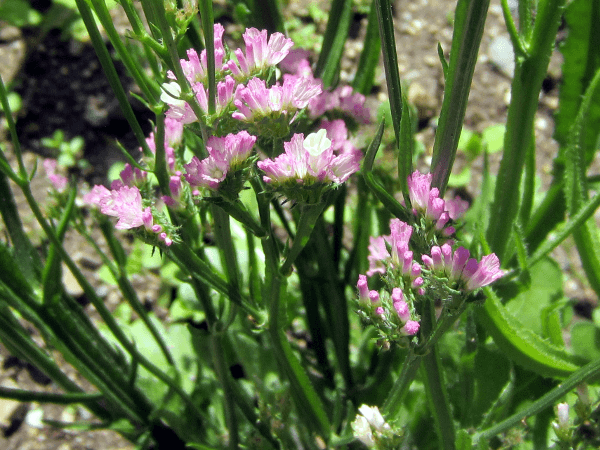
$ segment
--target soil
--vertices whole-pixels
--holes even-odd
[[[41,41],[35,33],[0,24],[0,75],[23,99],[24,105],[17,120],[22,146],[28,153],[29,164],[33,163],[34,155],[53,156],[40,142],[41,138],[50,136],[57,129],[63,130],[67,141],[78,135],[85,139],[85,157],[91,164],[92,170],[76,174],[90,183],[103,183],[109,166],[121,157],[114,143],[118,139],[129,152],[137,147],[90,45],[72,40],[63,40],[59,30],[50,31]],[[437,51],[439,42],[447,55],[451,45],[453,0],[398,0],[395,5],[398,56],[401,79],[409,86],[409,99],[418,109],[420,129],[417,138],[426,146],[420,169],[428,169],[434,135],[434,118],[439,114],[443,93],[443,79]],[[84,409],[75,410],[51,405],[20,404],[0,399],[0,447],[7,450],[44,449],[50,450],[117,449],[133,449],[132,445],[112,431],[71,432],[54,429],[35,420],[35,411],[42,410],[44,418],[68,421],[90,419]],[[510,89],[510,52],[502,44],[507,38],[499,0],[492,0],[464,123],[469,129],[479,132],[492,125],[505,123]],[[556,51],[545,83],[536,120],[536,132],[542,184],[547,186],[551,178],[551,161],[558,147],[552,138],[554,111],[557,105],[561,57]],[[59,391],[33,367],[11,355],[0,345],[0,385],[45,391]],[[566,274],[565,293],[570,298],[582,300],[584,305],[595,305],[597,301],[593,292],[581,281],[579,260],[568,244],[554,253]],[[366,21],[365,14],[357,14],[352,39],[347,43],[346,57],[342,65],[342,80],[350,80],[361,50]],[[82,256],[78,259],[96,285],[101,283],[95,272],[100,263],[86,260],[85,242],[74,237],[69,241],[73,251]],[[309,9],[309,1],[290,1],[286,14],[297,16],[306,24],[313,22]],[[467,188],[469,196],[476,197],[482,158],[473,162],[474,174]],[[380,101],[386,98],[383,71],[379,69],[372,102]],[[151,115],[136,101],[132,100],[136,114],[149,133]],[[39,175],[35,181],[35,195],[42,200],[49,187],[43,176]],[[35,233],[36,224],[23,207],[24,223]],[[132,86],[123,69],[116,64],[127,91]],[[107,301],[117,303],[119,299],[110,288],[105,288]],[[466,164],[466,157],[458,154],[457,171]],[[497,154],[492,156],[492,173],[500,162]],[[6,142],[6,130],[1,129],[2,145],[11,148]],[[315,23],[317,31],[324,32],[324,21]],[[66,370],[79,380],[73,370],[65,364]],[[77,287],[72,284],[73,294],[77,297]]]

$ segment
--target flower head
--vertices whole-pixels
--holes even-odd
[[[350,175],[359,169],[358,160],[353,157],[334,156],[330,141],[326,136],[325,129],[311,134],[305,138],[303,134],[295,134],[290,141],[284,143],[285,152],[274,159],[268,159],[258,162],[258,166],[265,174],[262,179],[274,189],[281,188],[290,198],[311,203],[317,201],[320,197],[322,189],[332,187],[346,181]],[[312,194],[303,195],[298,189],[300,187],[309,188],[315,190]]]
[[[229,173],[246,169],[256,138],[245,131],[242,131],[236,134],[230,134],[224,137],[211,137],[207,142],[207,150],[209,154],[207,158],[200,160],[194,156],[190,162],[184,166],[186,170],[185,178],[192,187],[204,187],[214,190],[218,190]],[[231,194],[236,196],[246,178],[239,180],[241,184],[236,183],[237,192]]]
[[[260,73],[282,61],[287,55],[293,44],[293,40],[286,38],[282,33],[273,33],[267,41],[267,30],[259,30],[255,28],[248,28],[242,36],[246,46],[245,54],[241,49],[236,49],[235,54],[237,61],[231,60],[226,63],[227,67],[236,78],[249,77]]]
[[[466,291],[473,291],[490,284],[503,276],[505,272],[500,269],[500,263],[498,258],[494,253],[484,256],[479,263],[475,258],[470,258],[470,253],[468,249],[460,247],[453,252],[450,244],[445,244],[441,246],[433,246],[431,250],[431,255],[423,255],[422,259],[426,266],[431,270],[448,278],[449,281],[456,283]]]

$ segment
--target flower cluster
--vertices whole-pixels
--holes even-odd
[[[431,255],[423,255],[422,260],[432,273],[440,277],[445,277],[449,285],[454,289],[469,292],[474,291],[482,287],[487,286],[503,276],[503,272],[500,268],[500,263],[498,257],[494,254],[484,256],[481,261],[471,258],[469,250],[463,247],[458,247],[453,253],[452,248],[449,244],[445,244],[440,247],[435,245],[431,249]]]
[[[185,180],[193,187],[201,187],[216,191],[229,198],[235,198],[242,188],[247,179],[250,166],[252,161],[252,149],[256,141],[256,137],[249,134],[244,130],[236,134],[230,134],[224,137],[210,137],[206,146],[209,156],[201,161],[195,155],[190,162],[184,166],[186,171]],[[225,183],[226,178],[229,182]]]
[[[173,241],[164,230],[163,226],[154,223],[154,218],[150,206],[143,208],[140,190],[136,187],[131,187],[123,185],[116,189],[110,190],[100,185],[96,185],[92,190],[83,197],[83,202],[89,205],[98,206],[103,214],[119,218],[115,228],[120,229],[132,229],[144,226],[146,231],[156,234],[161,241],[167,246],[171,245]]]
[[[441,299],[449,311],[463,304],[474,291],[490,284],[503,276],[499,260],[495,254],[486,255],[479,261],[471,256],[469,251],[463,247],[452,248],[453,243],[447,242],[440,246],[434,244],[439,236],[427,234],[432,229],[454,235],[455,230],[447,225],[449,220],[458,218],[466,210],[466,203],[461,200],[446,202],[439,198],[439,191],[431,186],[431,176],[414,172],[409,179],[409,197],[417,219],[412,226],[396,218],[390,220],[390,235],[371,237],[369,248],[369,269],[365,275],[360,274],[357,285],[358,293],[358,313],[365,322],[376,327],[384,341],[405,345],[408,337],[417,334],[419,327],[415,306],[423,296],[433,299]],[[377,290],[368,290],[368,277],[378,277],[384,282],[384,288]]]
[[[56,191],[60,193],[65,191],[68,185],[68,179],[64,176],[58,173],[57,172],[57,161],[53,159],[47,159],[43,160],[43,166],[46,173],[48,179],[51,183],[53,187]]]
[[[309,116],[314,119],[327,115],[335,117],[341,116],[354,122],[366,124],[371,123],[371,117],[369,109],[365,105],[365,96],[359,93],[354,92],[350,86],[342,85],[331,91],[324,90],[310,100],[308,106]],[[314,75],[308,60],[308,54],[302,50],[292,50],[287,57],[283,60],[281,65],[283,69],[294,75],[305,78],[314,79]]]
[[[455,227],[451,225],[451,221],[455,221],[462,216],[468,207],[468,203],[458,197],[452,200],[445,200],[439,197],[439,189],[431,187],[432,174],[424,174],[416,171],[408,177],[409,197],[415,216],[420,219],[419,230],[427,243],[432,242],[444,241],[456,232]]]
[[[273,190],[281,191],[291,200],[306,203],[317,203],[324,192],[346,181],[350,175],[359,170],[359,161],[355,154],[348,153],[335,156],[333,152],[332,141],[326,137],[326,130],[322,129],[316,133],[312,133],[305,138],[303,134],[295,134],[290,141],[284,143],[285,152],[274,159],[266,159],[257,163],[259,169],[264,172],[263,181]]]
[[[409,249],[410,239],[413,231],[412,227],[398,219],[391,219],[390,224],[390,235],[370,238],[369,253],[369,269],[366,275],[359,275],[357,286],[358,290],[358,313],[366,323],[373,324],[379,331],[381,337],[387,341],[404,345],[408,342],[406,337],[415,335],[419,329],[418,317],[414,310],[415,298],[424,294],[423,285],[424,281],[421,275],[421,265],[413,259],[413,252]],[[368,289],[367,276],[371,277],[378,273],[385,280],[386,287],[378,291]]]
[[[239,85],[236,90],[234,104],[238,110],[232,114],[232,118],[254,125],[258,133],[262,134],[266,133],[273,137],[282,137],[288,134],[289,124],[293,122],[299,110],[306,107],[310,99],[321,92],[321,84],[307,78],[285,76],[283,85],[276,84],[268,89],[264,80],[257,78],[251,79],[246,86]],[[261,126],[264,119],[268,119],[265,126]]]
[[[146,232],[159,233],[165,243],[170,244],[176,237],[166,215],[158,213],[163,203],[176,212],[193,211],[201,196],[217,196],[234,203],[250,177],[262,176],[267,190],[285,195],[292,201],[310,204],[321,203],[323,193],[344,183],[358,168],[362,154],[350,140],[346,122],[340,119],[316,121],[307,119],[306,109],[322,92],[322,82],[314,77],[306,59],[297,74],[284,74],[282,79],[276,80],[275,65],[283,61],[291,50],[293,42],[280,33],[271,34],[251,28],[244,33],[245,50],[238,49],[231,52],[223,43],[223,27],[215,23],[214,30],[216,77],[217,85],[215,114],[208,117],[208,64],[206,49],[198,54],[195,50],[187,50],[187,58],[180,61],[183,75],[197,101],[201,114],[182,97],[182,83],[171,70],[167,72],[168,83],[163,84],[161,98],[169,106],[164,122],[164,145],[167,173],[157,177],[150,176],[144,171],[127,165],[119,180],[113,182],[110,189],[96,185],[86,197],[87,204],[97,205],[102,213],[118,218],[117,229],[134,229],[143,227]],[[320,131],[307,135],[299,133],[283,144],[284,152],[254,164],[262,153],[255,151],[255,145],[270,149],[290,134],[290,125],[294,122],[295,127],[308,131],[321,124]],[[204,144],[201,148],[187,147],[194,139],[183,140],[184,126],[196,122],[203,119],[201,126]],[[152,132],[146,140],[150,151],[156,155],[156,133]],[[155,161],[146,155],[141,159],[151,173],[157,169]],[[164,195],[154,199],[152,194],[156,189],[156,178],[160,179]],[[351,89],[338,98],[354,98]],[[348,105],[352,102],[330,102],[332,106]],[[185,154],[190,151],[196,155],[186,161]],[[361,108],[365,99],[356,98]]]
[[[228,52],[223,43],[223,26],[215,23],[214,30],[216,79],[217,79],[216,108],[214,116],[205,118],[206,124],[210,126],[216,123],[216,118],[222,118],[226,123],[231,119],[239,121],[258,133],[276,137],[285,137],[289,132],[289,125],[294,119],[298,111],[307,107],[309,101],[321,93],[321,84],[311,77],[291,76],[285,77],[282,84],[277,83],[269,87],[261,77],[266,77],[275,66],[285,58],[293,45],[292,41],[280,33],[275,33],[268,37],[266,30],[260,31],[254,28],[247,29],[243,36],[246,50],[237,49],[232,52],[232,58],[226,61]],[[187,52],[188,60],[181,59],[182,70],[204,115],[208,114],[207,63],[206,49],[199,56],[193,48]],[[170,106],[166,116],[185,124],[196,122],[198,118],[190,104],[181,98],[181,85],[176,81],[163,84],[161,99]],[[169,71],[167,75],[170,80],[178,80],[173,72]]]

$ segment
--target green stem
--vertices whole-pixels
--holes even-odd
[[[119,78],[111,58],[98,29],[95,19],[90,8],[85,0],[75,0],[77,6],[85,25],[99,60],[126,119],[131,127],[133,132],[145,155],[150,155],[152,154],[145,139],[145,136],[133,111]],[[147,99],[153,99],[152,95],[149,91]],[[144,86],[143,82],[140,87]]]
[[[102,393],[92,394],[77,394],[77,393],[61,394],[29,391],[20,389],[8,388],[0,386],[0,397],[2,398],[14,400],[21,402],[32,402],[45,403],[62,404],[66,405],[76,403],[84,403],[84,404],[97,401],[103,398]]]
[[[509,107],[503,157],[498,174],[487,237],[491,250],[497,254],[501,261],[507,260],[507,248],[513,223],[517,216],[519,207],[521,176],[527,153],[532,144],[533,132],[533,121],[537,107],[540,88],[546,73],[556,34],[560,21],[565,0],[548,0],[539,3],[538,13],[536,18],[528,58],[517,58],[512,86],[511,103]]]
[[[324,439],[328,441],[331,430],[331,426],[322,403],[304,370],[293,353],[281,322],[285,315],[285,308],[281,308],[281,294],[285,293],[286,281],[279,267],[279,253],[270,224],[270,197],[263,193],[259,181],[253,179],[252,185],[255,190],[262,226],[271,231],[270,236],[262,239],[263,250],[265,255],[265,283],[266,291],[263,297],[270,299],[268,323],[268,328],[274,354],[280,368],[290,383],[291,391],[297,407],[302,417],[306,417],[308,422],[319,432]],[[301,240],[308,240],[306,227],[312,219],[313,223],[320,214],[315,214],[317,210],[322,209],[321,205],[307,206],[309,212],[304,212],[306,225],[298,225],[298,235],[305,237]],[[283,267],[290,269],[293,261],[288,255],[289,264],[284,263]],[[296,238],[294,245],[299,246],[300,239]]]
[[[18,174],[19,180],[12,176],[10,177],[19,185],[24,184],[29,177],[23,161],[22,152],[16,129],[16,127],[9,104],[6,89],[1,76],[0,79],[0,103],[5,114],[4,115],[6,119],[10,134],[11,134],[11,139],[13,146],[13,151],[17,160],[18,166],[19,167]],[[3,158],[5,162],[4,152],[2,152]]]
[[[403,364],[402,370],[399,377],[393,385],[383,406],[382,411],[385,416],[392,420],[396,418],[401,408],[404,397],[416,375],[421,362],[421,356],[415,354],[413,345],[411,346]]]
[[[130,74],[134,79],[147,100],[153,103],[158,100],[160,90],[157,83],[145,74],[140,64],[132,58],[132,53],[126,49],[117,31],[114,26],[114,22],[104,0],[90,0],[94,10],[98,17],[111,43],[117,52],[120,59],[127,68]]]
[[[225,420],[227,427],[229,439],[229,449],[239,449],[239,433],[237,419],[235,409],[234,394],[228,368],[225,362],[220,333],[209,324],[211,331],[211,335],[210,339],[213,358],[213,363],[215,368],[215,372],[222,385],[224,398]]]
[[[183,71],[176,44],[173,38],[171,29],[165,17],[166,13],[162,0],[150,0],[150,4],[164,43],[168,51],[170,61],[167,61],[176,75],[177,81],[181,89],[181,97],[189,104],[197,118],[202,131],[202,138],[205,143],[208,138],[208,134],[204,120],[205,113],[201,109],[198,101]]]
[[[108,220],[103,220],[100,225],[102,232],[109,246],[113,258],[117,264],[117,268],[97,245],[91,236],[87,232],[85,235],[86,238],[103,260],[104,263],[109,269],[116,280],[123,295],[132,308],[142,320],[148,329],[161,350],[168,364],[174,366],[175,362],[162,336],[150,318],[139,298],[127,275],[125,267],[125,261],[118,255],[124,255],[124,250],[119,241],[115,238],[112,225]]]
[[[323,202],[312,205],[304,205],[300,206],[301,212],[299,221],[293,243],[285,261],[281,266],[280,273],[286,275],[290,275],[292,265],[297,257],[306,245],[314,228],[317,221],[327,204]]]
[[[214,21],[212,4],[212,0],[201,0],[199,4],[202,26],[204,34],[204,40],[207,57],[208,79],[208,113],[211,115],[215,113],[216,109],[216,91],[215,68],[214,37]]]
[[[423,356],[423,360],[422,369],[424,373],[425,385],[426,390],[437,431],[439,448],[442,450],[455,450],[455,433],[453,420],[442,374],[440,358],[436,345],[434,344],[426,355]],[[431,331],[435,317],[434,307],[431,301],[428,301],[429,305],[425,305],[423,313],[421,317],[421,326],[427,335]]]
[[[588,220],[600,206],[600,193],[597,193],[596,195],[584,203],[576,214],[572,216],[566,224],[557,234],[552,240],[546,240],[527,261],[527,266],[531,267],[538,261],[547,255],[569,236],[576,229]]]
[[[585,381],[600,375],[600,358],[577,370],[556,387],[544,395],[532,404],[492,427],[477,433],[473,437],[473,443],[476,444],[482,439],[488,439],[517,425],[524,419],[535,415],[547,408],[552,406],[562,397]]]
[[[222,265],[225,271],[227,277],[230,297],[240,297],[240,273],[235,248],[233,244],[231,233],[229,217],[225,211],[215,205],[212,205],[212,211],[214,222],[214,228],[215,240],[220,252]]]

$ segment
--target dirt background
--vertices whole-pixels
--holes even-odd
[[[7,84],[14,80],[13,88],[21,95],[25,106],[18,114],[18,127],[29,166],[37,155],[50,156],[50,152],[41,145],[40,138],[50,136],[57,129],[64,129],[67,139],[82,135],[86,141],[85,156],[92,164],[92,169],[79,175],[92,183],[102,183],[109,166],[121,157],[113,142],[117,139],[129,150],[135,149],[136,144],[103,75],[92,48],[85,43],[62,39],[59,31],[51,31],[42,39],[32,33],[0,23],[0,73]],[[452,16],[455,0],[398,0],[394,7],[400,75],[409,86],[409,100],[418,108],[420,128],[417,137],[427,149],[419,168],[428,169],[434,133],[434,117],[439,114],[443,92],[442,73],[437,53],[438,41],[448,56],[452,37]],[[64,408],[50,405],[22,404],[0,399],[0,448],[7,450],[44,449],[48,450],[133,449],[132,445],[115,433],[108,431],[72,432],[53,429],[41,423],[40,418],[68,421],[90,419],[83,408]],[[467,128],[480,132],[489,126],[505,123],[510,90],[512,53],[505,28],[499,0],[492,0],[465,119]],[[551,179],[551,161],[558,147],[552,139],[553,115],[558,103],[561,55],[555,51],[541,97],[535,125],[542,183],[545,187]],[[57,388],[33,367],[12,356],[0,345],[0,386],[55,392]],[[577,257],[568,244],[554,253],[565,274],[566,296],[590,306],[598,301],[582,280]],[[360,54],[367,16],[357,12],[352,30],[353,38],[348,42],[342,67],[342,80],[351,81]],[[118,294],[109,287],[102,287],[95,270],[100,263],[88,257],[81,239],[72,238],[69,242],[76,260],[82,265],[110,304],[119,303]],[[303,24],[313,26],[322,34],[326,23],[311,16],[310,1],[291,1],[285,12],[286,16],[298,18]],[[376,103],[386,99],[383,70],[379,69],[371,102]],[[472,166],[476,169],[466,192],[477,197],[478,171],[483,163],[480,157]],[[49,186],[40,173],[35,181],[35,195],[43,202]],[[35,235],[36,224],[24,207],[23,220]],[[151,117],[134,101],[134,107],[144,125]],[[72,280],[65,279],[75,297],[80,292]],[[0,133],[3,146],[10,149],[4,128]],[[466,158],[458,154],[457,170],[464,166]],[[131,88],[131,83],[119,67],[126,89]],[[492,173],[499,162],[497,155],[492,155]],[[66,370],[78,381],[77,374],[65,364]],[[115,21],[122,22],[122,16],[115,11]],[[152,291],[159,281],[152,280]],[[153,301],[150,291],[146,300]]]

